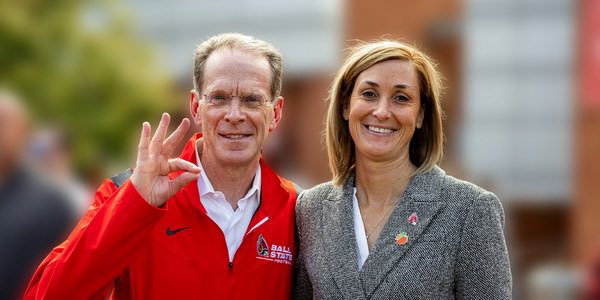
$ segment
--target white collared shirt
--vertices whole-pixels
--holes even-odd
[[[237,209],[234,211],[222,192],[215,191],[202,166],[197,149],[196,154],[197,163],[201,171],[198,180],[198,188],[200,196],[200,201],[206,210],[209,217],[217,224],[224,234],[228,250],[229,260],[231,263],[235,254],[241,243],[250,222],[260,203],[261,181],[261,169],[259,164],[251,187],[244,197],[239,200]]]
[[[364,226],[362,219],[358,202],[356,195],[357,190],[354,187],[353,192],[353,221],[358,253],[358,262],[357,260],[358,270],[360,271],[366,260],[369,254],[369,251],[367,239]]]

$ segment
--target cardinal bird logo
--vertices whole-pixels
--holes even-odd
[[[269,257],[269,248],[267,243],[263,237],[263,236],[264,235],[260,234],[257,241],[257,252],[259,256],[264,257]]]

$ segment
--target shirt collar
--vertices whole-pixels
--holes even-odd
[[[200,169],[200,175],[198,178],[198,188],[199,194],[201,198],[209,194],[213,194],[217,192],[214,188],[206,174],[202,165],[201,161],[199,157],[199,152],[197,146],[195,151],[197,164]],[[259,163],[256,171],[251,188],[248,191],[244,197],[239,200],[247,199],[255,193],[258,195],[260,195],[261,187],[261,168]],[[260,196],[258,198],[260,202]]]

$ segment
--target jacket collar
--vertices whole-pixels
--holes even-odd
[[[415,175],[411,180],[398,205],[394,210],[371,251],[360,272],[357,269],[357,249],[352,210],[352,196],[354,185],[354,172],[347,180],[343,186],[334,188],[323,205],[323,209],[324,239],[328,257],[326,257],[340,291],[349,295],[356,295],[359,290],[368,298],[372,295],[388,274],[411,247],[431,221],[442,206],[439,200],[440,182],[443,178],[444,171],[437,166],[424,173]],[[395,238],[400,232],[405,232],[409,238],[408,242],[403,245],[397,245]],[[419,220],[416,226],[407,221],[411,213],[416,213]]]
[[[271,219],[281,211],[281,207],[286,204],[291,195],[289,189],[285,189],[285,184],[281,178],[269,167],[261,156],[259,163],[261,171],[261,199],[259,207],[248,228],[253,228],[254,225],[267,217]],[[192,206],[205,214],[206,210],[202,205],[200,200],[197,181],[192,181],[180,191],[190,201]],[[195,164],[197,164],[196,157],[196,143],[202,137],[202,133],[196,133],[189,140],[181,153],[180,158]],[[170,175],[172,178],[182,172],[177,172]]]
[[[438,194],[439,186],[434,185],[432,181],[440,181],[445,174],[445,171],[435,165],[432,169],[420,174],[416,174],[410,181],[402,197],[402,200],[408,197],[420,202],[436,202],[440,199],[431,197],[431,193]],[[353,171],[342,186],[334,188],[327,200],[332,201],[337,201],[348,200],[345,196],[349,195],[352,196],[355,178],[355,174]]]

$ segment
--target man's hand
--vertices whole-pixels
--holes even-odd
[[[181,141],[190,127],[190,121],[185,117],[179,126],[169,137],[165,139],[170,119],[169,114],[163,113],[162,117],[154,136],[150,140],[151,128],[148,122],[144,121],[139,144],[136,166],[131,177],[131,182],[143,198],[153,206],[158,207],[162,205],[172,196],[187,184],[198,177],[200,170],[197,166],[180,158],[170,159],[175,148]],[[168,174],[179,170],[184,171],[171,181]]]

